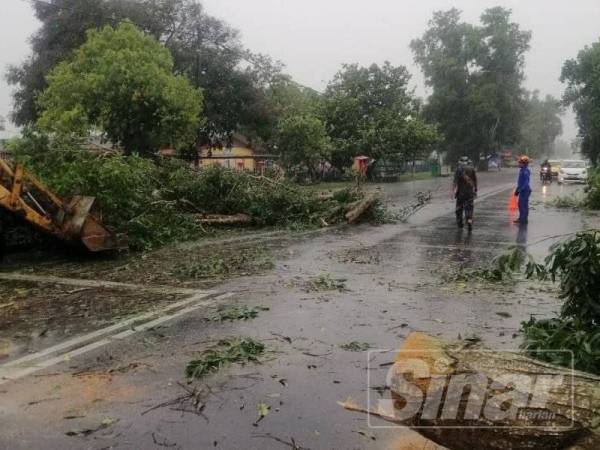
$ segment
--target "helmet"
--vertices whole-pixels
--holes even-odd
[[[525,164],[525,165],[529,164],[530,160],[528,156],[524,155],[523,155],[519,157],[518,162],[521,164]]]
[[[467,156],[463,156],[459,158],[458,163],[459,166],[465,167],[469,165],[469,159]]]

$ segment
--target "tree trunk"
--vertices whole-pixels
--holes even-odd
[[[346,218],[350,224],[356,222],[368,209],[372,205],[376,199],[376,196],[372,194],[369,194],[353,208],[346,213]]]
[[[215,214],[211,215],[198,215],[196,221],[201,224],[214,225],[246,225],[251,223],[252,219],[249,215],[245,214],[227,215],[218,215]]]
[[[598,421],[600,406],[600,377],[555,366],[528,358],[518,353],[492,351],[466,343],[453,344],[419,333],[413,333],[407,338],[390,370],[390,386],[394,407],[393,411],[370,411],[386,420],[411,427],[427,438],[451,450],[500,449],[527,449],[542,450],[555,449],[590,450],[600,448],[600,431]],[[494,402],[515,414],[500,415],[490,419],[488,409]],[[480,377],[468,388],[449,389],[461,377]],[[416,405],[415,412],[408,419],[400,415],[408,405]],[[547,395],[544,402],[532,402],[544,388]],[[435,402],[427,415],[426,402],[439,397],[439,406]],[[456,405],[455,414],[444,415],[448,406]],[[468,417],[466,411],[473,405],[477,406],[474,415]],[[552,385],[549,380],[556,380],[562,377],[564,383]],[[407,391],[405,379],[415,390]],[[508,380],[517,381],[513,387]],[[361,410],[351,405],[348,409]],[[423,395],[415,395],[419,390]]]

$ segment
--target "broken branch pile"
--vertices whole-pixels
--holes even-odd
[[[51,139],[32,133],[26,133],[24,138],[11,142],[10,151],[15,160],[25,165],[55,192],[63,196],[86,195],[95,197],[97,208],[103,222],[116,231],[129,234],[131,248],[144,249],[166,243],[197,238],[207,231],[203,226],[227,226],[238,225],[299,227],[314,226],[327,226],[347,220],[352,223],[361,220],[376,220],[383,216],[381,203],[374,197],[364,198],[364,192],[351,188],[325,199],[312,192],[304,190],[289,180],[273,179],[218,167],[210,167],[199,172],[192,170],[183,162],[175,160],[164,160],[156,162],[133,155],[98,154],[87,151],[82,143],[64,138]]]
[[[350,223],[373,218],[373,210],[381,207],[377,197],[370,195],[366,197],[363,192],[355,189],[349,189],[339,192],[328,198],[322,198],[316,193],[304,190],[294,183],[287,180],[277,180],[262,176],[256,176],[243,172],[234,171],[218,167],[211,167],[196,173],[171,161],[162,170],[165,176],[165,187],[160,193],[166,200],[184,200],[190,212],[200,212],[199,221],[208,224],[236,224],[299,226],[326,226],[342,222],[346,220]]]

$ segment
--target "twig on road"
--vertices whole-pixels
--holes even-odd
[[[204,389],[199,390],[195,387],[191,389],[181,383],[177,383],[186,393],[186,394],[154,406],[146,410],[141,413],[142,416],[161,408],[178,406],[178,408],[171,408],[172,410],[177,411],[194,413],[203,417],[208,421],[209,419],[204,416],[203,411],[206,405],[201,401],[201,397],[204,393]],[[186,407],[186,402],[191,402],[192,408]]]
[[[302,352],[303,355],[311,357],[322,358],[329,356],[334,352],[328,352],[324,354],[317,354],[309,352]]]
[[[265,434],[255,434],[251,437],[256,438],[264,438],[274,440],[291,448],[294,450],[310,450],[309,448],[303,447],[296,443],[295,439],[291,437],[289,442],[275,436],[269,433]]]
[[[286,336],[273,332],[270,333],[270,334],[276,337],[281,339],[286,342],[290,344],[292,343],[292,339],[290,337]]]

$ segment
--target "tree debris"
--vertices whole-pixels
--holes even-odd
[[[199,389],[196,387],[190,388],[178,382],[178,386],[184,390],[186,393],[174,399],[161,403],[146,410],[141,413],[142,416],[148,413],[164,407],[168,407],[177,411],[194,413],[203,417],[208,423],[208,419],[203,414],[203,412],[205,405],[202,400],[205,394],[205,389]]]
[[[374,194],[369,194],[355,206],[348,211],[345,216],[347,220],[350,224],[354,223],[373,205],[377,198]]]
[[[249,307],[245,305],[233,305],[228,307],[220,309],[217,312],[212,318],[213,321],[228,321],[247,320],[257,318],[260,312],[267,311],[269,310],[269,308],[260,306],[253,307]]]
[[[257,404],[257,411],[258,415],[256,420],[253,425],[256,426],[270,413],[271,407],[270,405],[261,402]]]
[[[353,341],[352,342],[341,345],[340,348],[347,351],[354,352],[363,352],[368,350],[372,348],[371,344],[365,342],[361,342]]]
[[[264,438],[273,440],[277,442],[285,445],[289,447],[293,450],[310,450],[309,448],[303,447],[298,444],[297,443],[294,438],[290,438],[289,442],[275,436],[269,433],[265,434],[255,434],[251,437],[256,438]]]
[[[196,220],[200,223],[204,225],[248,225],[252,223],[252,217],[246,214],[240,213],[233,215],[221,215],[217,214],[207,215],[200,215],[196,216]]]
[[[332,278],[330,274],[324,273],[307,281],[304,285],[305,290],[310,291],[329,291],[333,290],[344,291],[346,288],[346,279],[336,279]]]
[[[395,423],[411,427],[427,438],[450,449],[479,448],[493,449],[522,448],[545,450],[565,448],[574,443],[583,449],[599,448],[600,442],[600,431],[596,413],[600,407],[600,392],[597,388],[600,378],[533,360],[520,354],[492,351],[470,343],[450,343],[419,333],[413,333],[405,341],[390,372],[389,382],[394,410],[381,409],[368,410],[351,401],[340,403],[346,409],[369,413]],[[456,402],[457,414],[427,415],[423,406],[412,409],[415,414],[398,414],[405,406],[429,398],[435,397],[440,389],[444,390],[444,409],[447,402]],[[468,391],[451,392],[446,383],[454,376],[470,376],[482,377],[481,391],[471,384]],[[417,357],[424,365],[418,376],[412,378],[410,387],[422,392],[423,396],[415,397],[398,378],[406,376],[406,369]],[[480,413],[467,417],[466,407],[476,400],[487,400],[485,408],[477,409]],[[531,405],[533,392],[542,387],[544,391],[544,403]],[[490,418],[488,409],[494,401],[501,402],[498,407],[502,412]],[[514,382],[523,376],[534,378],[538,382],[522,383]],[[546,377],[555,377],[562,382],[556,385]],[[507,403],[515,408],[514,412],[503,407]],[[523,405],[517,398],[529,399]],[[510,380],[501,382],[507,375],[511,376]]]
[[[241,339],[237,338],[235,339],[225,339],[218,342],[216,346],[205,351],[201,354],[200,358],[190,361],[187,365],[185,371],[187,377],[191,379],[196,378],[201,378],[210,373],[216,372],[222,368],[232,363],[238,363],[257,362],[259,356],[263,355],[265,351],[265,345],[250,338]]]

